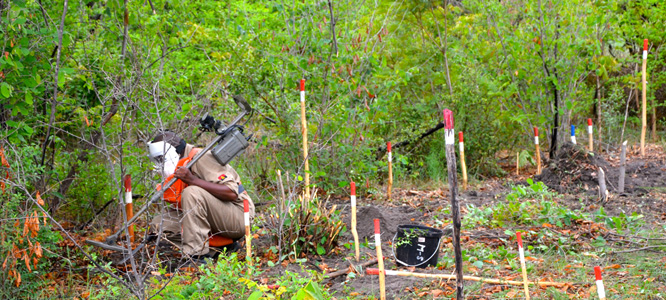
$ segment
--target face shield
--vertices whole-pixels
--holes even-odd
[[[163,141],[158,141],[160,142],[148,143],[148,149],[150,161],[154,163],[155,168],[153,168],[157,171],[165,178],[173,174],[174,173],[180,157],[175,147],[168,143]]]

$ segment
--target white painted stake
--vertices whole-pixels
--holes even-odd
[[[593,152],[593,128],[592,119],[590,118],[589,117],[587,121],[588,125],[588,129],[589,143],[589,151]]]
[[[641,121],[642,125],[641,129],[640,152],[641,156],[645,156],[645,138],[647,127],[647,112],[646,108],[647,104],[646,96],[647,74],[646,75],[647,61],[648,39],[644,39],[643,48],[642,73],[642,100]]]
[[[304,176],[305,182],[305,198],[308,202],[310,198],[309,176],[310,174],[309,170],[308,151],[307,128],[307,124],[305,110],[305,79],[301,79],[300,84],[301,108],[301,120],[302,138],[302,142],[304,162],[304,168],[305,172]]]
[[[459,132],[459,147],[460,153],[461,167],[463,179],[463,190],[466,190],[468,182],[466,165],[465,158],[464,144],[464,140],[463,131]]]
[[[379,270],[380,296],[380,300],[386,300],[385,285],[385,272],[382,251],[381,247],[380,224],[380,219],[374,219],[375,237],[375,244],[377,253],[377,257]]]
[[[596,281],[597,290],[598,294],[600,300],[605,300],[606,298],[604,286],[602,279],[601,273],[601,269],[599,266],[595,266],[594,269]]]
[[[576,141],[575,130],[575,125],[571,125],[571,141],[574,145],[578,143]]]
[[[354,181],[350,182],[351,190],[351,220],[352,234],[354,238],[355,254],[355,258],[358,262],[360,258],[359,239],[357,230],[356,209],[356,186]]]
[[[127,220],[128,220],[132,219],[133,215],[132,193],[131,186],[131,175],[127,174],[125,177],[124,183],[125,191],[125,207]],[[129,235],[130,237],[130,241],[134,241],[135,236],[134,231],[134,225],[130,225],[128,228]]]
[[[387,142],[388,160],[388,182],[387,193],[387,197],[390,201],[391,197],[391,194],[393,181],[392,166],[392,147],[391,142]]]
[[[538,128],[536,127],[534,127],[534,137],[536,153],[537,174],[538,175],[542,174],[541,173],[541,161],[539,141],[539,137]]]
[[[529,292],[527,274],[525,259],[523,245],[522,239],[521,232],[516,232],[519,249],[519,254],[522,272],[522,274],[524,285],[525,296],[527,300],[530,300],[530,296]]]
[[[245,198],[244,203],[244,222],[245,228],[246,250],[246,262],[251,265],[252,263],[251,242],[251,238],[252,238],[250,230],[250,223],[249,204],[247,200]]]

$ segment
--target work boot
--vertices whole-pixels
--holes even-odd
[[[227,253],[227,254],[238,251],[241,247],[240,243],[238,242],[243,238],[233,239],[233,243],[220,247],[210,247],[210,252],[208,253],[213,253],[215,259],[222,253]]]
[[[191,269],[198,269],[207,264],[215,261],[219,253],[213,253],[212,251],[208,253],[200,255],[184,255],[183,258],[187,260],[185,262],[179,269],[182,271],[194,271]]]

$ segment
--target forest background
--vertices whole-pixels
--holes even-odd
[[[398,185],[446,181],[445,154],[441,132],[423,139],[419,136],[440,124],[442,108],[454,110],[457,130],[465,132],[469,171],[476,180],[503,175],[497,156],[503,149],[531,156],[532,126],[541,127],[542,149],[555,153],[557,144],[568,138],[570,125],[578,125],[582,136],[588,118],[593,118],[601,149],[613,149],[626,138],[636,143],[640,126],[640,68],[643,39],[649,39],[647,99],[651,140],[660,142],[665,122],[666,77],[664,51],[666,8],[660,0],[623,1],[527,0],[495,1],[217,1],[129,0],[84,1],[0,0],[0,144],[4,151],[0,208],[0,256],[5,262],[0,280],[12,292],[27,292],[41,285],[37,279],[17,287],[6,278],[37,278],[39,271],[68,258],[48,250],[64,238],[47,228],[62,229],[62,223],[92,230],[104,230],[98,219],[120,220],[123,175],[132,175],[135,194],[149,195],[158,181],[145,152],[145,145],[159,129],[172,129],[193,144],[203,145],[213,137],[198,130],[199,118],[207,113],[225,121],[238,114],[230,95],[243,95],[256,111],[245,130],[253,134],[251,148],[234,163],[256,203],[273,202],[275,170],[280,169],[298,183],[303,175],[298,81],[305,78],[312,183],[327,193],[338,193],[352,181],[383,185],[387,167],[383,159],[386,141],[409,142],[394,150],[394,173]],[[46,217],[38,234],[26,239],[25,224],[37,217]],[[96,212],[110,203],[117,204],[96,217]],[[8,259],[25,263],[6,266]]]

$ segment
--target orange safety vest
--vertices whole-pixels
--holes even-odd
[[[179,209],[181,209],[181,195],[183,191],[188,185],[179,179],[170,187],[164,191],[163,198],[165,201],[173,204]],[[234,242],[232,239],[219,235],[209,235],[209,246],[214,247],[220,247],[228,245]],[[193,148],[190,152],[187,157],[180,159],[177,164],[176,168],[185,166],[191,161],[193,157],[201,151],[201,148]],[[171,180],[174,176],[173,174],[166,178],[165,183]],[[157,190],[161,190],[162,184],[157,184]]]
[[[174,184],[164,191],[163,197],[164,201],[174,204],[178,209],[182,209],[180,204],[181,200],[181,195],[183,191],[188,185],[181,180],[179,178]],[[186,166],[192,159],[201,149],[199,148],[193,148],[190,152],[188,156],[179,160],[177,164],[176,169],[180,167]],[[174,173],[166,178],[165,183],[170,181],[174,177]],[[157,184],[157,190],[161,190],[162,184]]]

